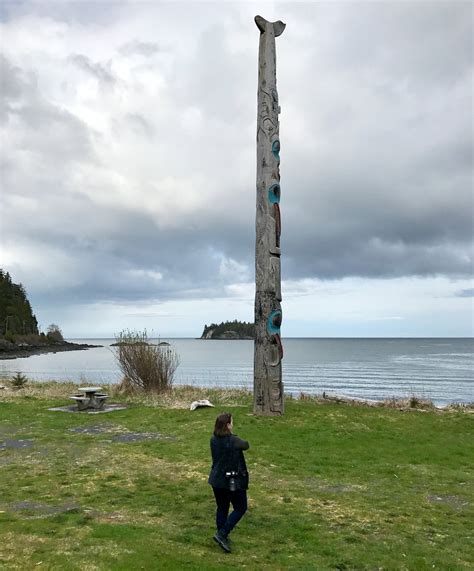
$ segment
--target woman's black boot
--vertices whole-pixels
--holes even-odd
[[[214,536],[213,538],[220,546],[225,552],[229,553],[232,551],[231,550],[227,536],[224,530],[219,530]]]

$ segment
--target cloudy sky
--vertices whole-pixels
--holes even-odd
[[[58,322],[66,337],[111,336],[124,328],[146,329],[162,336],[200,336],[204,324],[229,319],[253,320],[254,287],[255,157],[258,31],[252,19],[256,14],[288,24],[284,34],[277,39],[277,71],[280,102],[283,314],[283,336],[469,336],[473,334],[473,124],[472,120],[473,8],[472,2],[346,2],[342,3],[90,1],[3,0],[0,9],[1,65],[1,266],[25,286],[41,327]]]

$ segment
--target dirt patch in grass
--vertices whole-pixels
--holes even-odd
[[[358,492],[366,490],[368,488],[366,486],[344,483],[328,483],[323,481],[316,478],[306,478],[305,482],[310,489],[321,492],[333,493],[337,494],[341,493],[354,492]]]
[[[116,425],[93,425],[89,426],[74,427],[69,429],[69,432],[78,434],[95,435],[101,435],[106,434],[111,435],[111,442],[131,443],[146,441],[162,440],[175,441],[176,437],[171,435],[167,435],[156,432],[130,432],[127,428]]]
[[[37,518],[47,517],[56,514],[79,510],[81,508],[76,504],[50,505],[45,503],[29,501],[25,500],[26,501],[19,501],[4,505],[2,509],[6,511],[21,512],[23,517],[36,519]]]
[[[129,430],[125,427],[118,425],[114,425],[100,424],[98,425],[93,425],[74,427],[69,429],[69,432],[80,434],[92,434],[90,435],[99,434],[105,434],[126,432]]]
[[[7,439],[0,442],[0,451],[8,449],[12,449],[27,448],[35,445],[33,440],[18,439]]]
[[[131,432],[112,436],[112,442],[131,443],[143,441],[160,440],[176,440],[176,437],[171,436],[167,436],[159,433],[136,433]]]
[[[164,517],[153,512],[153,510],[147,511],[137,512],[133,510],[117,510],[108,512],[92,509],[84,509],[84,513],[86,521],[102,524],[123,525],[156,526],[164,521]]]
[[[429,503],[435,503],[448,505],[458,510],[460,510],[468,508],[470,504],[468,500],[464,498],[458,496],[452,495],[428,495],[426,498]]]

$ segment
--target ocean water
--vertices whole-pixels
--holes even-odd
[[[474,342],[473,338],[457,339],[450,338],[408,339],[353,339],[291,338],[284,341],[283,379],[286,393],[329,394],[369,400],[380,400],[392,397],[405,397],[414,395],[431,399],[439,405],[455,402],[474,402]],[[219,341],[192,339],[167,339],[180,355],[180,364],[176,373],[175,384],[218,387],[253,387],[253,341]],[[92,344],[100,344],[104,347],[87,350],[40,355],[20,359],[0,361],[0,378],[7,378],[19,370],[33,380],[67,380],[79,383],[106,385],[120,380],[121,376],[111,345],[113,339],[72,340]]]

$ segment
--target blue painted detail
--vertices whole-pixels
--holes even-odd
[[[268,196],[270,203],[274,204],[280,202],[280,194],[281,190],[279,184],[275,183],[269,188],[268,192]]]
[[[272,152],[275,157],[279,162],[280,158],[279,154],[280,150],[280,142],[277,138],[277,140],[273,141],[272,146]]]
[[[282,310],[275,310],[269,315],[267,322],[267,330],[271,335],[275,335],[280,334],[280,329],[282,318]]]

